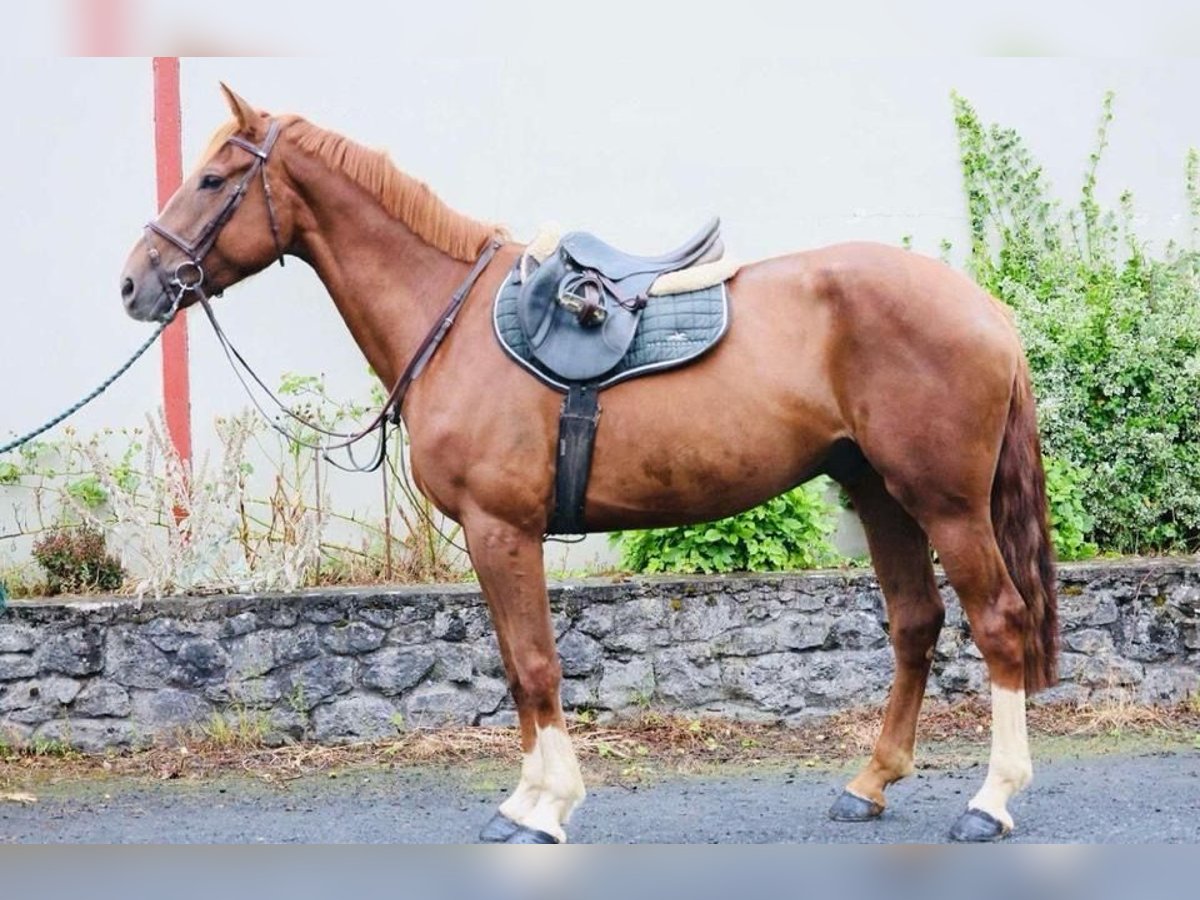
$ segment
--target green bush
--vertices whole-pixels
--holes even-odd
[[[1099,548],[1086,537],[1093,531],[1095,519],[1086,510],[1084,488],[1087,473],[1068,461],[1052,457],[1044,457],[1051,535],[1057,559],[1067,561],[1086,559],[1096,555]]]
[[[33,547],[33,556],[45,571],[47,576],[46,588],[49,595],[97,591],[114,591],[121,587],[125,577],[124,569],[116,558],[108,554],[105,539],[101,532],[85,525],[67,529],[57,529],[39,540]]]
[[[1051,198],[1045,176],[1013,129],[983,125],[969,102],[956,95],[953,100],[970,226],[969,270],[980,284],[1011,307],[1030,361],[1045,452],[1051,459],[1048,477],[1058,550],[1064,559],[1089,552],[1092,544],[1116,552],[1188,552],[1200,547],[1200,258],[1195,241],[1200,231],[1200,158],[1189,152],[1184,174],[1191,219],[1186,238],[1155,253],[1134,233],[1132,196],[1124,194],[1116,210],[1103,210],[1096,196],[1097,175],[1112,119],[1112,96],[1105,99],[1095,150],[1091,155],[1078,202],[1066,208]]]
[[[636,572],[719,573],[738,571],[778,571],[819,567],[841,560],[829,540],[836,525],[836,507],[824,498],[829,479],[821,478],[792,490],[746,512],[715,522],[687,526],[615,533],[610,539],[620,548],[622,566]]]

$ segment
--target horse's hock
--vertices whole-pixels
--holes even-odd
[[[12,743],[54,739],[90,750],[152,742],[210,723],[216,714],[252,714],[277,735],[337,742],[387,737],[403,727],[456,723],[506,723],[514,719],[486,607],[474,586],[318,591],[293,595],[16,603],[0,614],[0,740]],[[881,593],[870,574],[820,574],[594,581],[557,587],[551,591],[564,671],[563,696],[566,707],[618,714],[650,709],[787,721],[885,700],[893,665]],[[1117,695],[1148,703],[1177,702],[1200,690],[1200,563],[1190,559],[1063,566],[1059,576],[1062,627],[1062,684],[1041,695],[1047,701],[1103,700]],[[985,669],[952,594],[945,586],[949,619],[937,646],[930,695],[959,698],[986,691]]]

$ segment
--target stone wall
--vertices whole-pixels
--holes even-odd
[[[508,723],[514,718],[485,605],[473,585],[307,592],[295,595],[16,603],[0,614],[0,738],[11,743],[56,739],[90,749],[141,744],[213,722],[215,716],[247,719],[269,729],[274,739],[307,738],[332,742],[385,737],[401,727],[457,723]],[[593,581],[555,586],[552,601],[564,670],[564,701],[569,707],[617,714],[650,708],[788,721],[885,699],[893,670],[883,600],[871,574],[838,572],[779,576]],[[1200,690],[1200,564],[1195,560],[1138,561],[1062,567],[1063,684],[1040,696],[1047,701],[1080,701],[1120,694],[1148,703],[1176,702]],[[957,698],[986,690],[985,669],[952,593],[945,587],[949,620],[938,645],[929,695]]]

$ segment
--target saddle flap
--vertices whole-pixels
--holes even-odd
[[[561,250],[542,263],[521,285],[517,306],[517,317],[532,354],[543,365],[567,380],[587,381],[597,378],[614,368],[624,356],[634,338],[642,312],[641,308],[628,308],[606,291],[601,290],[594,300],[603,311],[603,320],[593,325],[581,324],[580,317],[559,302],[564,280],[575,271]]]

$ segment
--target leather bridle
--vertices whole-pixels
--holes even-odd
[[[241,204],[255,176],[260,175],[279,264],[284,265],[284,253],[266,170],[266,163],[281,131],[278,121],[272,119],[262,144],[256,145],[237,135],[230,136],[226,141],[245,150],[254,157],[251,165],[217,213],[204,227],[194,241],[189,242],[155,220],[147,223],[146,230],[160,236],[183,252],[185,259],[179,263],[169,277],[157,250],[146,240],[151,264],[172,304],[167,314],[168,320],[175,315],[186,295],[193,294],[201,305],[227,358],[250,398],[269,426],[297,445],[322,452],[327,461],[340,468],[356,471],[373,471],[381,466],[386,458],[386,427],[400,424],[402,405],[409,389],[431,359],[453,325],[472,288],[503,243],[499,235],[493,237],[481,252],[470,272],[451,297],[447,307],[433,324],[388,395],[380,411],[371,422],[359,431],[346,433],[329,430],[295,413],[275,395],[233,345],[217,321],[203,287],[205,276],[202,262],[216,242],[221,231]],[[334,443],[309,444],[282,427],[264,409],[244,376],[243,370],[288,417],[323,437],[336,439]],[[352,446],[375,431],[380,431],[378,449],[371,463],[361,466],[353,457]],[[344,466],[329,457],[329,450],[346,449],[351,466]]]
[[[158,235],[180,250],[185,257],[168,277],[157,250],[147,238],[146,243],[151,264],[168,296],[174,295],[172,313],[178,307],[184,296],[190,292],[203,296],[201,290],[205,277],[202,262],[216,242],[222,229],[226,225],[243,201],[255,176],[260,174],[273,238],[279,262],[284,265],[284,249],[281,243],[279,229],[266,169],[266,163],[281,130],[278,120],[271,120],[263,143],[256,145],[237,135],[230,136],[226,142],[243,149],[255,158],[216,214],[204,227],[195,240],[190,242],[155,220],[147,223],[146,230]]]

